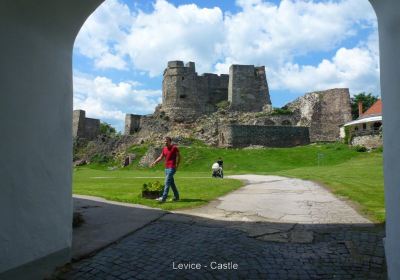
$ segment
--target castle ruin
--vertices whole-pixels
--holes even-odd
[[[73,113],[73,137],[76,138],[83,138],[88,140],[92,140],[96,138],[100,133],[100,119],[86,118],[86,112],[83,110],[74,110]]]
[[[193,121],[202,115],[216,112],[218,108],[218,104],[223,101],[229,102],[232,109],[244,112],[250,112],[261,111],[265,105],[271,105],[264,66],[258,67],[251,65],[231,65],[229,75],[225,74],[220,75],[207,73],[199,76],[196,71],[194,62],[188,62],[185,66],[182,61],[170,61],[163,75],[162,98],[162,110],[173,119],[179,121]]]
[[[194,62],[170,61],[163,74],[162,103],[156,109],[153,115],[143,116],[127,114],[125,124],[125,135],[133,134],[142,139],[149,139],[157,135],[169,133],[191,137],[195,137],[213,145],[228,147],[240,147],[248,145],[259,145],[275,147],[303,145],[313,142],[324,141],[339,141],[340,133],[339,126],[351,120],[350,94],[347,88],[332,89],[308,93],[283,107],[283,112],[276,112],[272,108],[264,66],[257,67],[252,65],[230,65],[229,75],[225,74],[218,75],[206,73],[199,76],[196,71]]]

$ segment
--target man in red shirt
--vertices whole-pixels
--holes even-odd
[[[152,167],[162,160],[165,156],[165,183],[163,195],[159,198],[155,199],[161,202],[165,202],[167,198],[170,186],[174,194],[173,202],[179,200],[179,193],[175,184],[174,179],[174,175],[180,163],[181,157],[179,151],[177,147],[171,143],[172,141],[170,137],[165,137],[165,146],[162,151],[161,155],[151,164],[151,168]]]

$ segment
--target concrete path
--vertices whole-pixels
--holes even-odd
[[[247,184],[242,188],[217,199],[218,203],[214,203],[201,208],[185,211],[179,211],[182,213],[192,214],[214,219],[250,221],[265,221],[287,223],[318,224],[372,224],[369,220],[363,217],[359,214],[348,204],[317,184],[310,181],[274,176],[246,175],[235,175],[228,178],[244,180]]]
[[[118,207],[131,209],[114,211],[114,217],[132,210],[131,218],[120,221],[125,230],[134,232],[90,257],[75,263],[56,274],[54,279],[113,279],[117,280],[130,279],[337,279],[386,279],[386,271],[382,239],[385,231],[381,225],[375,225],[360,215],[346,203],[339,199],[323,188],[311,182],[274,176],[239,175],[230,177],[248,181],[247,185],[220,198],[203,207],[166,213],[162,211],[144,207],[133,210],[131,205],[118,205]],[[88,235],[80,235],[81,245],[75,244],[75,249],[94,238],[101,239],[107,231],[110,237],[116,224],[110,216],[108,220],[105,213],[89,207],[84,211],[92,211],[93,219],[88,225],[102,225],[90,235],[90,230],[86,229]],[[108,211],[105,205],[103,211]]]
[[[188,210],[176,211],[174,213],[186,214],[215,220],[235,222],[252,222],[251,227],[244,223],[238,224],[230,223],[234,227],[239,228],[247,232],[252,236],[257,235],[260,239],[274,241],[311,242],[314,234],[311,230],[305,231],[304,227],[310,229],[310,225],[318,225],[318,228],[334,225],[355,225],[372,226],[373,223],[358,213],[344,201],[335,196],[324,188],[313,182],[304,180],[277,176],[245,175],[235,175],[228,178],[240,179],[246,182],[245,186],[222,197],[203,207]]]

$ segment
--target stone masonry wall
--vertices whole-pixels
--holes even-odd
[[[83,110],[74,110],[73,113],[73,137],[77,137],[84,138],[85,130],[85,111]]]
[[[85,133],[84,137],[88,139],[95,139],[100,133],[100,120],[98,119],[89,118],[85,118]]]
[[[363,146],[367,148],[367,149],[371,149],[375,148],[382,147],[383,143],[383,140],[381,136],[379,135],[364,135],[362,136],[356,136],[352,138],[351,144],[354,146]]]
[[[73,113],[73,137],[84,138],[90,140],[92,140],[96,138],[100,133],[100,121],[99,119],[87,118],[85,116],[85,111],[83,110],[74,110]]]
[[[220,128],[219,135],[219,146],[226,147],[244,147],[252,145],[260,145],[270,147],[287,147],[310,144],[309,133],[309,129],[306,127],[272,126],[244,125],[227,125]]]
[[[130,114],[126,114],[125,119],[125,130],[124,134],[126,135],[130,135],[136,132],[140,129],[141,119],[142,116],[140,115]]]
[[[194,119],[201,114],[202,109],[198,97],[196,85],[196,79],[197,73],[195,72],[194,63],[188,63],[185,68],[182,61],[168,61],[168,66],[164,72],[162,95],[162,106],[164,111],[173,118],[181,121]]]
[[[266,104],[271,104],[265,73],[265,67],[255,67],[252,65],[233,65],[230,75],[223,74],[221,75],[206,73],[199,77],[195,70],[195,65],[192,61],[184,65],[182,61],[170,61],[164,72],[163,83],[163,87],[162,110],[175,120],[180,121],[193,121],[201,115],[212,113],[217,111],[217,104],[222,101],[231,101],[233,110],[244,111],[261,111]]]
[[[323,91],[311,92],[286,105],[286,107],[294,112],[298,117],[298,126],[306,126],[310,127],[310,138],[311,142],[324,141],[336,141],[340,139],[340,126],[347,122],[351,121],[351,111],[349,90],[346,88],[340,88]]]
[[[228,99],[231,103],[232,109],[245,112],[253,112],[262,111],[263,107],[268,104],[271,104],[265,72],[265,67],[255,67],[252,65],[231,65],[229,72]]]

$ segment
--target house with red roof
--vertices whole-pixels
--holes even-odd
[[[369,109],[363,112],[362,104],[363,103],[359,102],[359,117],[355,120],[347,123],[342,126],[341,132],[343,139],[348,132],[348,139],[350,139],[351,145],[358,145],[363,146],[370,149],[382,146],[382,102],[379,98]]]

